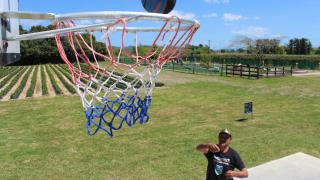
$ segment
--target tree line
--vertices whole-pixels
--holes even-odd
[[[288,43],[283,45],[281,44],[281,40],[279,39],[254,39],[244,36],[238,36],[230,43],[230,47],[241,47],[236,50],[233,50],[233,52],[239,52],[241,53],[246,52],[249,54],[274,54],[285,55],[283,54],[292,55],[305,55],[316,54],[320,55],[320,47],[314,49],[310,40],[306,38],[296,38],[290,39]]]
[[[60,63],[62,62],[57,48],[56,43],[54,38],[47,38],[45,39],[31,40],[25,41],[21,41],[20,45],[21,57],[21,61],[17,64],[25,64],[32,65],[37,64],[56,63]],[[20,34],[24,34],[45,31],[54,29],[52,25],[47,26],[43,26],[39,25],[40,26],[33,26],[28,30],[24,29],[20,25]],[[63,37],[61,39],[63,45],[65,49],[65,52],[71,62],[75,61],[74,51],[69,44],[67,38]],[[99,52],[104,54],[108,52],[106,52],[105,44],[96,40],[96,39],[93,35],[92,39],[94,47],[98,53]],[[90,35],[88,34],[81,34],[87,43],[89,43]],[[86,48],[84,48],[85,52],[90,56],[93,54]],[[76,49],[79,53],[79,48],[77,45]]]
[[[244,36],[238,36],[230,42],[230,49],[223,49],[214,51],[207,46],[201,44],[197,45],[191,45],[187,47],[185,52],[184,57],[190,57],[198,55],[211,55],[217,52],[224,53],[241,53],[251,55],[255,55],[258,59],[262,60],[265,55],[270,55],[274,54],[281,55],[305,55],[316,54],[320,55],[320,48],[313,48],[311,41],[306,38],[298,38],[290,39],[287,44],[283,45],[279,39],[254,39]],[[56,46],[55,38],[46,38],[48,39],[43,39],[27,41],[21,41],[21,60],[18,64],[34,64],[57,63],[61,63],[61,59]],[[21,26],[20,27],[20,34],[39,32],[53,29],[53,25],[45,26],[38,25],[40,26],[32,26],[28,31]],[[66,38],[61,38],[62,44],[63,44],[67,55],[71,61],[75,61],[74,50],[70,47]],[[108,53],[104,43],[99,41],[93,36],[94,49],[103,54],[107,54]],[[150,46],[144,45],[139,45],[138,50],[139,54],[143,56],[149,51]],[[119,47],[112,47],[116,57],[119,51]],[[85,41],[89,42],[89,34],[83,34]],[[127,51],[135,51],[134,47],[127,47]],[[91,52],[86,48],[85,49],[86,53],[90,56]],[[80,50],[77,46],[76,50]]]
[[[57,63],[62,63],[61,58],[58,51],[55,40],[54,38],[47,38],[45,39],[31,40],[25,41],[21,41],[20,45],[21,51],[21,61],[15,64],[22,65],[32,65],[36,64]],[[32,26],[28,31],[21,26],[20,27],[20,34],[25,34],[46,31],[54,29],[52,25],[44,26],[39,25],[37,26]],[[150,46],[146,45],[139,45],[136,49],[135,46],[127,46],[126,51],[132,54],[136,54],[137,49],[139,55],[143,56],[150,52]],[[61,41],[65,50],[67,56],[71,62],[76,62],[74,51],[69,44],[66,37],[61,37]],[[105,55],[108,54],[106,46],[104,42],[98,41],[94,35],[92,36],[93,46],[97,53],[98,52]],[[114,57],[118,57],[118,55],[120,48],[115,46],[111,46],[114,54]],[[94,59],[91,51],[87,48],[83,48],[83,49],[90,59]],[[82,34],[85,41],[90,44],[90,34]],[[81,52],[81,51],[75,42],[75,47],[77,52]],[[128,58],[125,53],[121,53],[121,58]],[[81,46],[84,47],[83,43],[80,41]],[[98,57],[97,61],[102,60],[102,59]],[[153,47],[153,49],[157,49],[157,47]],[[156,56],[157,54],[153,55]]]

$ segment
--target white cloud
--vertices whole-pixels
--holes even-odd
[[[169,14],[177,16],[184,18],[191,19],[195,19],[196,17],[197,16],[193,13],[189,12],[183,12],[175,10],[174,10]]]
[[[252,37],[259,38],[264,37],[270,34],[269,30],[267,28],[255,26],[251,26],[247,27],[242,27],[234,28],[236,29],[232,30],[232,33],[239,35]]]
[[[242,20],[244,18],[242,17],[244,16],[230,13],[225,13],[223,16],[223,20],[229,22]]]
[[[213,18],[218,17],[218,14],[216,13],[212,13],[208,14],[204,14],[203,17],[206,18]]]
[[[262,19],[258,16],[253,17],[254,20],[258,20]]]
[[[227,4],[231,1],[229,0],[204,0],[205,3],[221,4]]]
[[[289,38],[290,37],[280,34],[275,34],[270,37],[276,39],[283,41],[281,40],[285,40]]]

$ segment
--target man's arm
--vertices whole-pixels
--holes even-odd
[[[209,152],[209,148],[208,144],[200,144],[196,147],[196,151],[197,149],[198,151],[203,153],[206,154]]]
[[[230,179],[234,177],[241,178],[247,178],[248,176],[248,172],[246,168],[244,168],[240,171],[231,171],[231,170],[226,173],[227,178],[231,178]]]
[[[206,154],[210,151],[213,152],[219,152],[220,150],[220,148],[215,144],[200,144],[196,147],[196,151],[197,149],[198,151],[203,153]]]
[[[241,171],[228,171],[226,174],[227,177],[231,179],[231,178],[235,177],[242,178],[247,178],[248,176],[248,171],[245,166],[241,158],[237,152],[235,151],[234,150],[235,156],[234,155],[235,159],[235,167]]]

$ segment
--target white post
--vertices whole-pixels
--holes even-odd
[[[18,41],[8,42],[4,41],[5,38],[12,35],[19,35],[19,21],[18,19],[10,18],[1,18],[0,39],[0,66],[11,64],[20,60],[20,42]],[[0,0],[0,12],[13,11],[18,11],[19,7],[19,0]]]

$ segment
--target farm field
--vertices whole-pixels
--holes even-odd
[[[0,68],[0,97],[1,101],[6,101],[12,99],[24,99],[34,97],[48,96],[67,95],[72,95],[77,93],[73,85],[71,77],[65,65],[39,65],[37,66],[14,66],[4,67]]]

